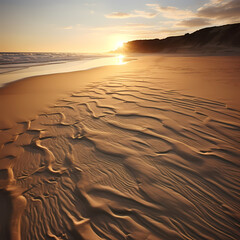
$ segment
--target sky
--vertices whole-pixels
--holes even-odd
[[[240,22],[240,0],[0,0],[0,52],[87,52],[89,53],[102,52],[113,50],[120,46],[124,42],[139,39],[166,38],[164,37],[190,33],[201,28],[226,24]]]

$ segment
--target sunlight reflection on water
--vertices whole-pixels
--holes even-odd
[[[123,55],[119,55],[117,58],[117,63],[118,65],[122,65],[127,63],[124,58],[126,57]]]

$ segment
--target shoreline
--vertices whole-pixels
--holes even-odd
[[[40,63],[31,65],[21,66],[25,64],[13,64],[16,69],[0,73],[0,88],[3,87],[9,83],[25,79],[26,78],[45,75],[63,73],[72,72],[76,71],[87,70],[98,67],[118,64],[118,56],[104,56],[102,57],[97,57],[93,59],[88,58],[79,60],[72,60],[60,62],[46,63]],[[20,66],[20,68],[17,67]]]
[[[137,61],[131,61],[124,65],[114,65],[99,67],[91,69],[69,72],[43,75],[25,78],[8,84],[0,89],[0,112],[3,113],[0,119],[0,127],[5,128],[17,121],[23,121],[34,118],[34,115],[40,111],[45,109],[52,104],[60,97],[72,92],[77,88],[80,88],[91,82],[97,81],[95,75],[99,75],[99,82],[107,77],[114,77],[115,72],[121,74],[125,71],[136,72],[138,68],[147,71],[152,68],[156,68],[158,64],[162,64],[163,72],[156,75],[162,74],[162,76],[156,76],[155,78],[163,78],[170,81],[164,86],[174,90],[184,91],[187,94],[191,94],[200,97],[219,100],[224,102],[230,106],[239,109],[240,98],[237,92],[239,85],[237,74],[238,74],[240,66],[239,62],[240,56],[190,56],[142,55],[137,57]],[[181,64],[183,69],[189,67],[189,73],[180,70],[181,67],[174,68],[174,64]],[[219,66],[224,63],[228,73],[219,73],[223,67]],[[194,71],[193,79],[191,82],[190,67]],[[27,106],[32,99],[31,106]],[[227,63],[223,62],[227,58]],[[199,64],[200,70],[196,64]],[[229,70],[233,72],[228,74]],[[70,79],[69,83],[66,78]],[[206,61],[210,61],[209,65]],[[71,86],[67,85],[71,82]],[[27,118],[23,117],[27,114]],[[201,74],[197,75],[198,71]],[[224,74],[227,77],[224,79]]]

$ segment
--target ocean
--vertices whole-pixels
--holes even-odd
[[[43,75],[57,73],[69,72],[89,69],[102,66],[119,64],[116,55],[106,54],[67,53],[31,52],[24,53],[22,52],[0,52],[0,87],[3,87],[7,84],[14,81],[33,76]]]

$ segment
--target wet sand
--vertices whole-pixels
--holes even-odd
[[[103,67],[92,70],[36,77],[13,83],[0,90],[0,189],[0,199],[1,203],[0,232],[3,239],[82,239],[86,240],[103,239],[119,240],[124,239],[144,240],[171,239],[239,239],[240,215],[239,175],[240,106],[239,95],[240,57],[176,57],[147,56],[123,65]]]

